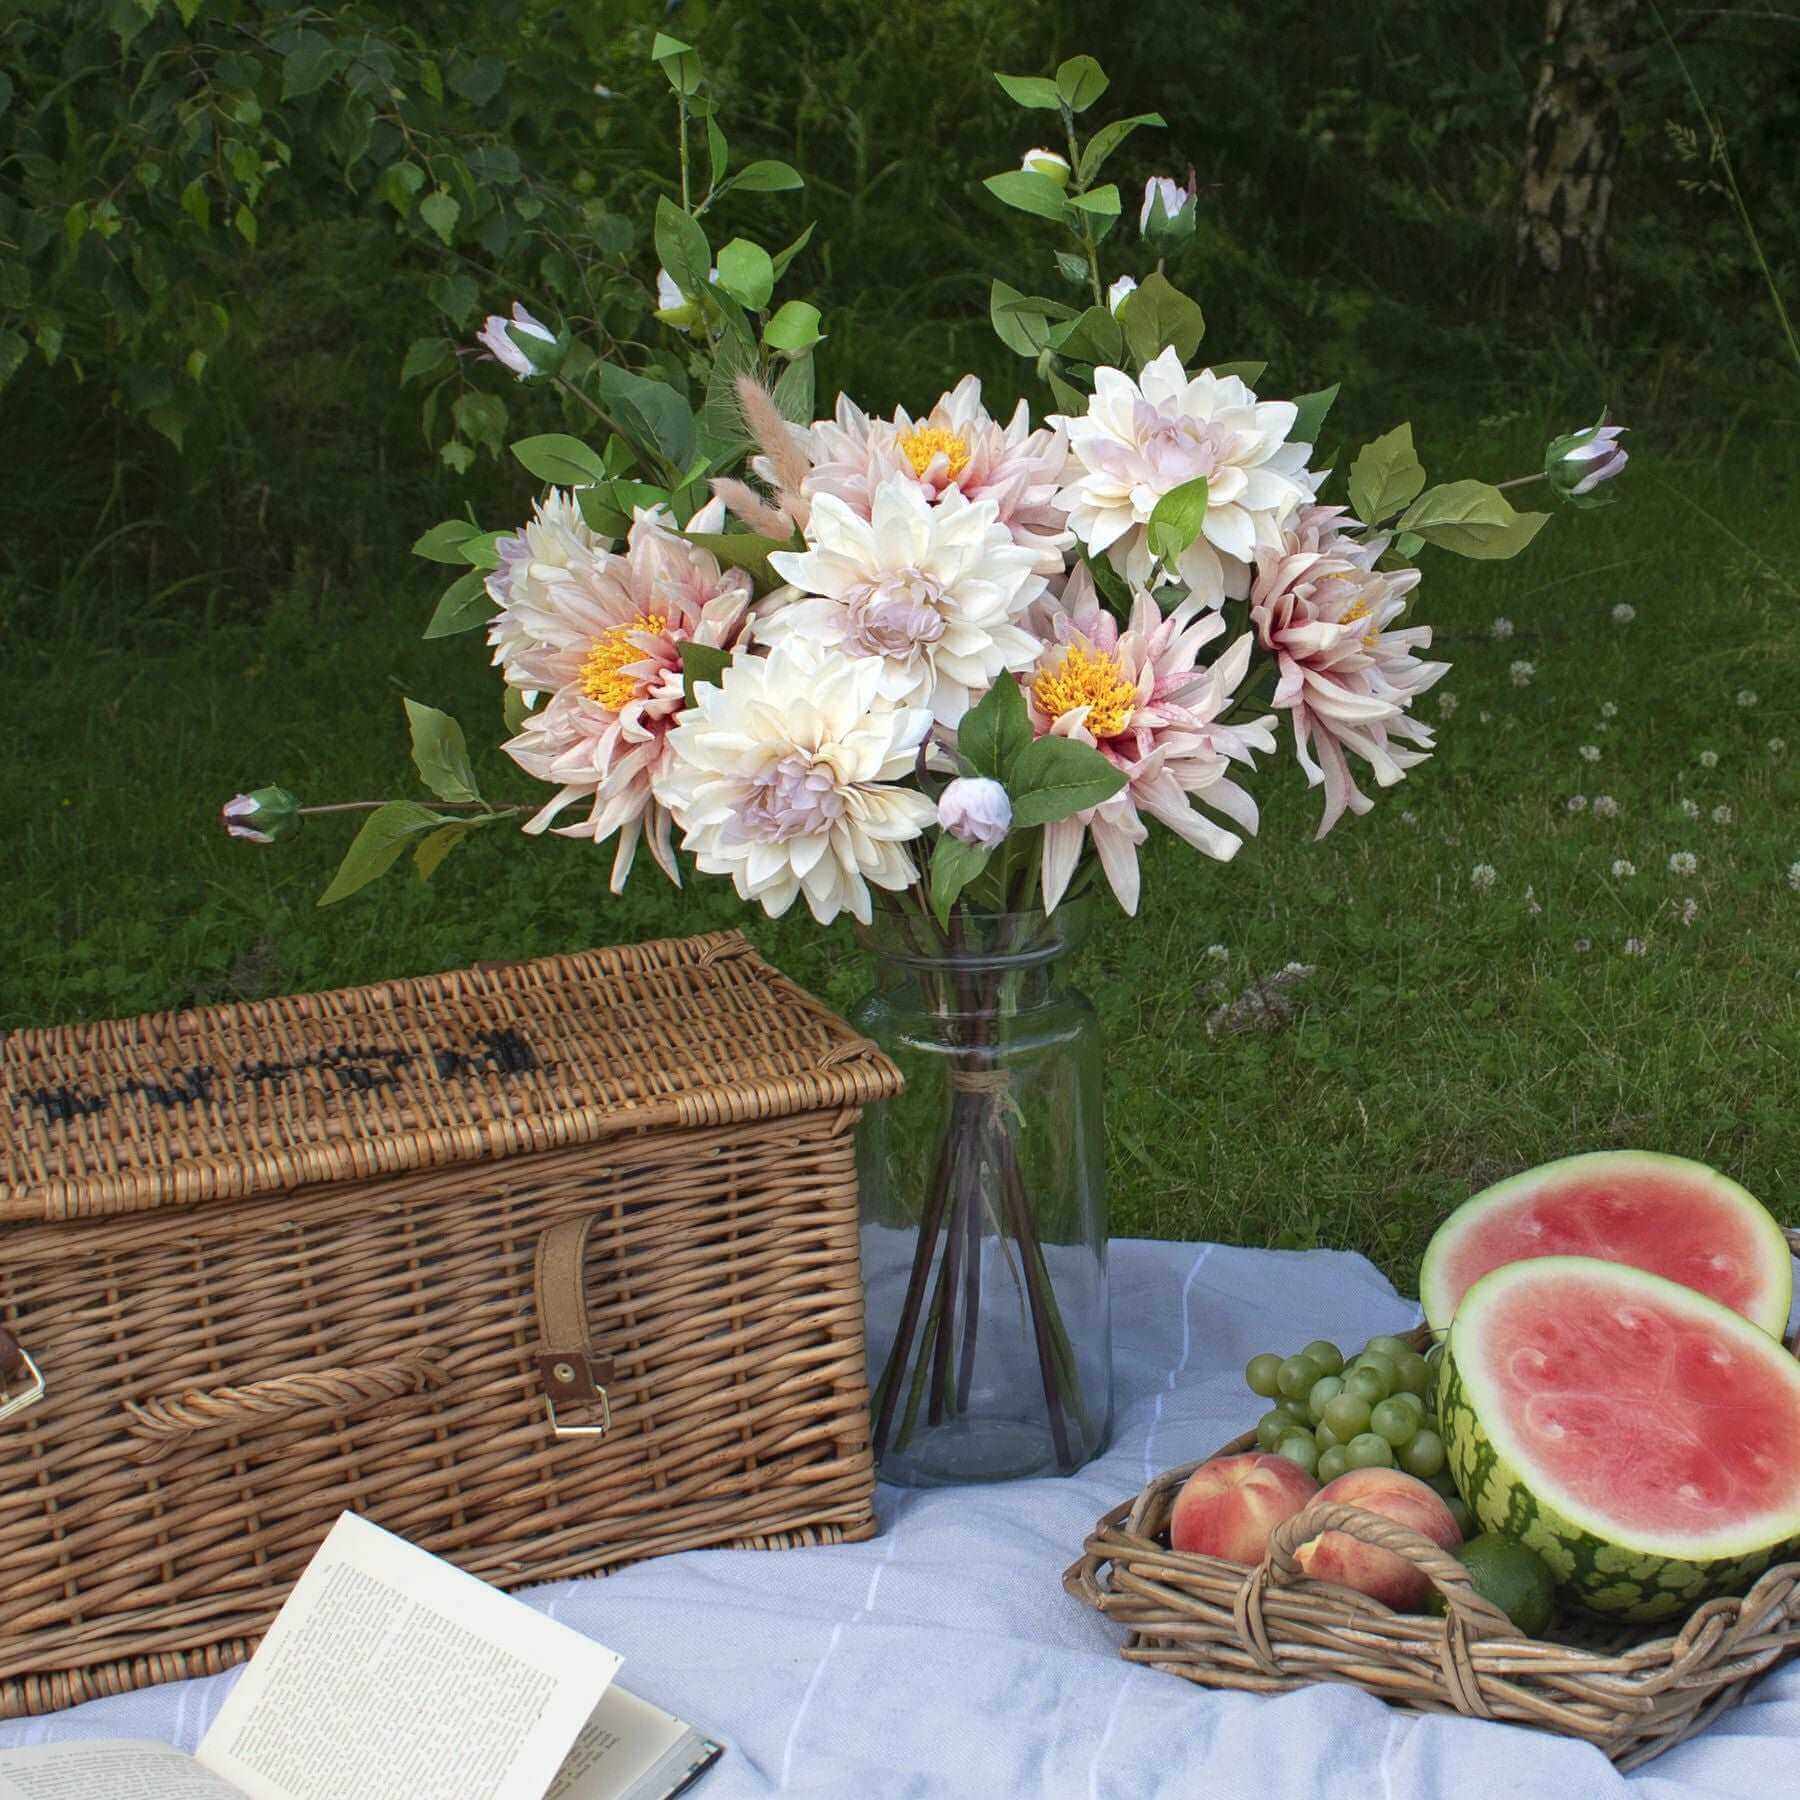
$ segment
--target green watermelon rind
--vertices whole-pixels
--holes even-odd
[[[1614,1171],[1649,1173],[1694,1184],[1711,1196],[1739,1211],[1764,1240],[1767,1248],[1766,1291],[1750,1321],[1777,1339],[1785,1332],[1793,1301],[1792,1264],[1788,1242],[1779,1224],[1758,1199],[1730,1177],[1694,1160],[1659,1152],[1637,1151],[1598,1151],[1569,1156],[1507,1178],[1465,1201],[1441,1224],[1428,1245],[1420,1268],[1420,1293],[1428,1324],[1439,1336],[1450,1326],[1456,1305],[1437,1273],[1460,1232],[1495,1210],[1548,1183],[1607,1165]]]
[[[1800,1509],[1777,1536],[1711,1546],[1719,1553],[1698,1559],[1640,1546],[1570,1515],[1578,1509],[1553,1505],[1516,1467],[1517,1451],[1490,1435],[1458,1361],[1459,1345],[1466,1360],[1479,1320],[1483,1289],[1496,1294],[1517,1281],[1574,1267],[1618,1278],[1627,1285],[1652,1284],[1656,1294],[1703,1311],[1760,1353],[1787,1356],[1731,1308],[1657,1275],[1592,1259],[1556,1257],[1503,1266],[1472,1285],[1446,1344],[1438,1384],[1439,1428],[1456,1488],[1483,1527],[1515,1539],[1538,1553],[1552,1570],[1563,1603],[1632,1622],[1655,1622],[1684,1614],[1706,1599],[1743,1593],[1756,1578],[1800,1545]]]

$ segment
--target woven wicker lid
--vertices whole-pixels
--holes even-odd
[[[333,991],[8,1035],[0,1046],[0,1222],[69,1218],[279,1191],[322,1181],[348,1181],[590,1142],[630,1129],[708,1125],[867,1102],[897,1091],[899,1074],[880,1053],[757,955],[735,930]]]

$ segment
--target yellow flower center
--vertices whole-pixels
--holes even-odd
[[[942,427],[928,425],[899,434],[897,443],[916,475],[922,478],[937,455],[942,454],[947,458],[949,476],[953,480],[965,470],[971,458],[971,447],[963,436]]]
[[[646,653],[633,641],[633,635],[639,633],[662,634],[667,628],[668,620],[661,614],[644,614],[634,621],[615,627],[600,637],[584,659],[579,678],[580,689],[587,697],[616,712],[641,695],[644,685],[639,678],[626,672],[626,666],[642,661]]]
[[[1341,616],[1338,622],[1341,626],[1348,626],[1371,616],[1372,609],[1365,598],[1358,598],[1349,610]],[[1379,627],[1372,627],[1362,637],[1362,642],[1365,648],[1372,652],[1378,649]]]
[[[1097,738],[1111,738],[1125,730],[1137,708],[1137,691],[1115,655],[1074,645],[1069,648],[1060,663],[1040,673],[1032,683],[1032,694],[1041,710],[1054,719],[1078,707],[1088,706],[1087,729]]]

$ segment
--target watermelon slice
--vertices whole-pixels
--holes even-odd
[[[1701,1164],[1672,1156],[1640,1152],[1601,1152],[1562,1159],[1499,1183],[1463,1204],[1440,1227],[1425,1252],[1419,1281],[1427,1321],[1438,1334],[1447,1329],[1465,1292],[1484,1274],[1507,1263],[1553,1255],[1589,1256],[1641,1268],[1707,1294],[1779,1338],[1785,1330],[1792,1299],[1792,1270],[1787,1242],[1772,1216],[1740,1185]]]
[[[1482,1526],[1524,1542],[1549,1564],[1566,1602],[1637,1621],[1667,1618],[1717,1594],[1739,1593],[1800,1540],[1800,1365],[1781,1345],[1728,1308],[1662,1276],[1588,1258],[1550,1257],[1509,1264],[1474,1283],[1457,1311],[1440,1375],[1439,1414],[1453,1477]]]

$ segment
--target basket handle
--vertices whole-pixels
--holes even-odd
[[[309,1371],[235,1387],[195,1390],[142,1402],[126,1402],[127,1430],[138,1446],[134,1460],[143,1463],[159,1460],[198,1435],[233,1435],[284,1424],[302,1415],[342,1416],[426,1391],[445,1379],[441,1360],[421,1353],[405,1353],[387,1361],[356,1367]]]
[[[554,1437],[602,1437],[612,1424],[606,1384],[613,1379],[613,1361],[594,1352],[587,1307],[585,1268],[589,1236],[596,1214],[560,1222],[547,1228],[540,1237],[533,1276],[540,1340],[535,1358],[544,1390],[546,1413]],[[559,1400],[564,1405],[599,1406],[600,1423],[579,1425],[562,1422],[557,1410]]]

